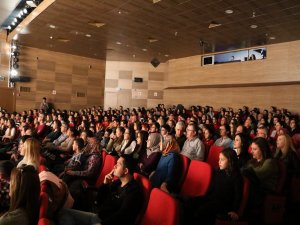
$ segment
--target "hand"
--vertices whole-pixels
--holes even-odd
[[[69,175],[74,176],[75,174],[75,172],[71,170],[67,170],[65,173]]]
[[[104,184],[110,183],[114,180],[113,179],[114,168],[110,173],[105,176],[104,180]]]
[[[238,214],[236,212],[230,211],[232,212],[228,212],[228,214],[231,218],[233,220],[238,220],[239,218]]]
[[[163,182],[160,187],[161,190],[167,193],[169,193],[168,189],[167,188],[167,183],[165,182]]]

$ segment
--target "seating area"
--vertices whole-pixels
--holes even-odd
[[[220,171],[220,155],[227,147],[216,145],[218,140],[231,138],[230,150],[238,152],[238,140],[234,139],[238,136],[244,138],[241,145],[249,157],[250,161],[254,150],[253,144],[260,136],[262,130],[268,139],[268,145],[274,149],[273,155],[274,159],[280,151],[281,146],[277,139],[287,137],[291,134],[297,132],[299,126],[297,122],[295,127],[290,127],[289,123],[285,123],[284,119],[299,121],[296,116],[289,112],[274,112],[272,120],[267,124],[262,124],[258,118],[261,113],[248,110],[225,116],[227,111],[222,107],[219,112],[213,112],[212,117],[217,120],[214,124],[208,115],[209,107],[193,107],[176,112],[176,107],[165,109],[160,106],[156,109],[145,109],[105,110],[95,107],[83,110],[75,119],[76,112],[71,111],[67,113],[59,110],[48,113],[36,110],[25,112],[21,115],[2,112],[1,117],[4,122],[9,121],[8,117],[12,117],[18,126],[11,126],[6,123],[6,129],[15,129],[20,133],[9,140],[1,141],[2,155],[1,161],[8,158],[16,162],[23,158],[18,146],[22,136],[27,135],[39,140],[42,144],[38,172],[51,171],[60,177],[59,167],[64,164],[59,161],[54,163],[45,152],[45,142],[50,134],[57,129],[53,124],[61,123],[61,135],[66,127],[74,127],[75,137],[67,133],[73,144],[81,138],[85,144],[84,157],[97,156],[91,161],[82,161],[83,165],[80,170],[73,169],[75,173],[81,176],[93,171],[93,177],[83,177],[79,187],[85,190],[102,188],[106,174],[114,170],[119,156],[126,155],[122,149],[129,149],[133,142],[136,147],[126,153],[136,159],[136,171],[133,176],[143,191],[144,201],[135,224],[176,224],[185,223],[182,217],[182,200],[197,198],[205,198],[210,194],[215,175]],[[291,171],[290,165],[276,158],[278,173],[275,189],[264,197],[262,208],[248,210],[249,191],[251,194],[251,177],[243,176],[242,197],[237,211],[238,221],[216,217],[216,224],[254,224],[258,223],[267,224],[283,224],[292,212],[291,207],[298,207],[299,203],[300,184],[296,167]],[[173,153],[178,156],[174,166],[172,178],[177,183],[171,183],[175,187],[170,191],[159,186],[153,186],[152,177],[158,167],[158,160],[150,173],[145,172],[143,164],[149,156],[147,152],[156,148],[161,155],[158,159],[164,159],[164,154],[169,155],[159,144],[164,138],[177,137],[178,129],[182,131],[181,138],[185,138],[181,148],[175,146],[181,142],[176,140],[171,146]],[[196,126],[198,130],[195,138],[199,138],[200,143],[211,143],[205,146],[207,156],[202,160],[191,158],[190,154],[181,154],[189,137],[188,132]],[[39,224],[48,224],[55,219],[50,209],[52,200],[48,192],[49,185],[46,181],[41,183],[40,201]],[[76,154],[70,151],[64,152],[60,150],[56,156],[62,156],[63,162],[68,162]],[[26,118],[44,118],[52,116],[52,120],[42,122],[38,124],[30,124]],[[295,133],[289,143],[289,148],[298,149],[298,133]],[[48,133],[42,135],[37,132],[38,126],[47,122]],[[226,132],[224,137],[223,129],[229,124],[231,129]],[[279,122],[273,121],[279,118],[281,128],[273,127]],[[152,137],[156,137],[158,145],[151,146],[155,141]],[[73,196],[72,187],[71,183],[67,183]],[[74,196],[75,203],[79,200]],[[242,166],[247,166],[243,160]],[[117,140],[122,136],[122,141]],[[117,180],[117,176],[112,179]],[[239,131],[240,127],[244,130]],[[168,208],[167,212],[163,209]],[[246,125],[250,122],[250,126]]]

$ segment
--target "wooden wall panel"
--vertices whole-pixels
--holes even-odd
[[[295,96],[299,95],[300,89],[299,80],[300,82],[300,54],[298,50],[300,50],[300,41],[291,42],[271,45],[267,46],[267,59],[261,60],[205,66],[200,66],[201,59],[201,55],[172,60],[168,61],[168,71],[166,75],[165,86],[167,88],[182,87],[182,89],[166,89],[164,92],[164,104],[169,105],[181,103],[188,106],[196,104],[205,105],[211,105],[216,107],[225,106],[231,106],[237,108],[244,106],[242,105],[257,106],[267,108],[272,105],[284,107],[294,111],[300,113],[300,102]],[[187,89],[192,86],[203,85],[208,88],[195,88]],[[240,86],[251,83],[254,87],[245,88]],[[219,88],[223,85],[229,86],[234,86],[234,88]],[[267,86],[271,84],[282,84],[278,86]],[[214,89],[213,85],[220,85]],[[283,85],[288,84],[296,84],[294,85]]]
[[[2,33],[4,32],[0,32],[0,76],[3,76],[4,78],[4,80],[1,80],[0,83],[0,87],[8,87],[8,83],[9,65],[9,43],[8,45],[5,41],[4,34],[2,37]]]
[[[20,86],[31,86],[31,93],[19,93],[16,101],[17,111],[27,110],[39,106],[42,97],[46,97],[55,107],[62,109],[78,109],[81,107],[89,107],[93,105],[103,105],[104,95],[105,61],[87,58],[66,54],[27,47],[21,47],[20,64],[20,70],[24,76],[32,77],[31,83],[16,83],[16,90],[19,90]],[[77,92],[84,92],[86,97],[77,97]],[[91,97],[90,101],[87,100]]]

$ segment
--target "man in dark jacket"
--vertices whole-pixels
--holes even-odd
[[[133,178],[134,162],[131,156],[124,155],[119,158],[113,170],[105,176],[104,185],[99,188],[97,200],[98,204],[98,209],[97,214],[70,209],[65,209],[61,210],[58,220],[58,224],[65,225],[118,225],[131,225],[135,223],[135,220],[142,206],[143,198],[142,192],[139,186]],[[114,176],[118,178],[116,181]]]

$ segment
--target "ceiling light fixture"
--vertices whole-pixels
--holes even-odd
[[[53,39],[53,36],[48,37],[51,39]]]
[[[209,29],[221,26],[222,24],[215,21],[212,21],[209,25],[208,27]]]
[[[28,12],[28,11],[25,7],[23,10],[24,15],[25,14],[29,13]]]
[[[92,35],[90,34],[86,34],[85,36],[90,38]]]
[[[100,22],[96,21],[95,21],[88,22],[89,25],[94,26],[98,28],[99,28],[105,25],[105,23]]]
[[[121,45],[122,43],[118,41],[116,43],[117,45]]]
[[[162,0],[152,0],[153,4],[155,4],[161,1]]]
[[[259,26],[258,25],[252,24],[250,27],[250,28],[255,29]]]
[[[147,52],[145,51],[149,51],[145,48],[143,48],[142,51]]]
[[[167,54],[163,55],[166,57],[169,57],[169,55]]]
[[[234,11],[230,9],[228,9],[224,11],[226,12],[224,13],[228,14],[232,14]]]
[[[272,36],[268,38],[271,40],[275,40],[277,38],[273,36]]]
[[[49,28],[54,29],[56,28],[56,26],[52,24],[51,25],[50,23]]]
[[[37,3],[36,5],[35,1],[31,0],[30,1],[26,1],[26,4],[30,6],[32,8],[33,8],[37,7]]]

